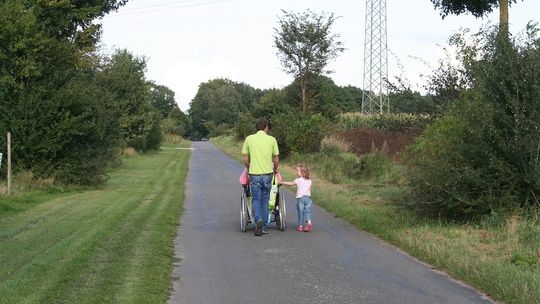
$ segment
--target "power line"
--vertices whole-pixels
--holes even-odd
[[[181,1],[177,1],[165,3],[150,5],[142,6],[138,7],[128,8],[121,10],[124,12],[130,12],[139,10],[147,8],[161,7],[183,3],[190,2],[199,1],[201,0],[183,0]]]
[[[164,4],[160,6],[173,5],[169,7],[168,7],[152,9],[139,11],[131,11],[124,13],[119,13],[115,15],[110,15],[107,17],[112,18],[134,15],[151,13],[169,10],[173,10],[183,8],[199,6],[214,4],[224,2],[233,1],[231,0],[217,0],[215,1],[210,1],[185,5],[175,6],[174,3]],[[178,3],[192,2],[196,0],[185,0],[183,1],[179,1],[176,3]],[[158,7],[161,5],[156,5],[153,7]],[[132,10],[136,10],[134,7]]]

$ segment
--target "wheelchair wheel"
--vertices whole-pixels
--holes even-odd
[[[248,211],[247,207],[246,198],[245,194],[242,194],[241,199],[240,219],[240,228],[242,232],[246,232],[247,228],[248,215]]]
[[[278,210],[276,218],[276,223],[278,227],[279,230],[284,231],[286,228],[286,207],[285,202],[284,195],[285,194],[281,193],[279,195],[279,199],[277,204]]]

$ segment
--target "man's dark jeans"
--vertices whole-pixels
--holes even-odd
[[[250,182],[252,197],[252,201],[253,211],[255,219],[255,223],[259,220],[263,220],[265,224],[264,223],[265,228],[267,225],[269,209],[269,200],[272,181],[272,174],[260,175],[250,175]]]

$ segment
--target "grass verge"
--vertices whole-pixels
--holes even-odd
[[[540,225],[539,214],[527,217],[516,215],[500,220],[493,219],[479,223],[462,225],[420,216],[397,204],[389,202],[394,198],[400,196],[403,191],[399,181],[390,183],[384,180],[363,179],[359,181],[347,180],[339,184],[334,184],[318,176],[317,165],[314,163],[312,177],[314,184],[313,194],[314,202],[336,216],[344,219],[361,229],[372,233],[457,278],[482,290],[495,299],[507,303],[540,303],[540,235]],[[242,145],[229,136],[210,139],[214,144],[235,159],[241,161],[240,149]],[[309,163],[318,161],[310,156],[302,157],[292,156],[292,164],[284,163],[279,169],[287,180],[293,178],[293,164],[300,159]]]
[[[179,145],[166,145],[158,152],[134,156],[125,160],[122,166],[110,174],[110,181],[101,189],[58,194],[48,193],[22,195],[19,199],[33,198],[34,202],[26,205],[23,209],[0,218],[0,303],[163,303],[167,300],[170,289],[170,277],[174,255],[172,245],[184,197],[184,184],[188,169],[189,150],[176,149]],[[12,201],[13,206],[22,205]],[[181,146],[189,146],[186,141]]]

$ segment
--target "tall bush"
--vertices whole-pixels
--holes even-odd
[[[93,3],[81,1],[0,1],[0,133],[3,138],[8,130],[12,133],[12,162],[15,171],[30,171],[35,178],[53,178],[66,183],[96,183],[104,180],[106,166],[116,157],[114,152],[118,139],[117,135],[118,125],[116,108],[108,91],[103,89],[95,79],[99,60],[93,54],[100,36],[100,25],[94,21],[122,5],[127,1],[110,1],[103,3]]]
[[[479,49],[471,53],[466,65],[473,77],[473,86],[454,106],[446,116],[427,129],[411,150],[411,188],[417,207],[456,218],[467,218],[539,203],[540,189],[540,42],[536,37],[536,29],[529,26],[527,38],[511,41],[498,38],[494,32],[483,33],[474,44]]]
[[[331,134],[334,128],[329,120],[319,114],[311,115],[307,115],[300,113],[289,112],[280,114],[273,116],[270,122],[272,135],[276,137],[279,145],[281,155],[286,157],[291,151],[304,153],[315,152],[319,151],[321,140],[327,135]]]
[[[256,129],[255,126],[255,120],[251,114],[247,113],[242,113],[244,114],[239,114],[239,117],[235,125],[234,130],[235,137],[239,140],[243,140],[244,139],[249,135],[254,134]]]
[[[124,49],[115,51],[105,66],[99,78],[103,86],[114,95],[114,101],[118,106],[120,110],[120,126],[121,136],[124,144],[139,151],[144,151],[157,148],[161,139],[159,135],[161,115],[157,109],[151,105],[151,95],[150,86],[145,78],[146,62],[145,58],[136,56]]]

